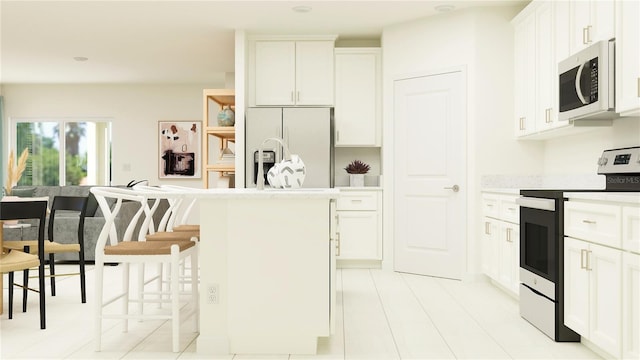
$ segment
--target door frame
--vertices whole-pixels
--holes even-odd
[[[467,196],[464,200],[465,214],[464,226],[466,227],[465,232],[463,261],[462,277],[464,281],[469,275],[468,257],[469,259],[469,233],[470,227],[469,216],[470,196],[475,189],[469,180],[469,132],[474,129],[469,127],[471,118],[469,112],[469,74],[466,64],[436,69],[397,74],[384,81],[383,92],[385,101],[383,105],[385,109],[383,115],[383,137],[382,160],[384,179],[382,183],[383,191],[383,254],[382,269],[394,272],[395,220],[395,196],[394,192],[395,176],[394,157],[395,135],[395,96],[394,85],[396,81],[407,80],[415,78],[445,74],[455,72],[461,72],[462,76],[463,95],[464,97],[462,101],[465,107],[464,116],[465,131],[463,135],[464,139],[465,168],[459,186],[466,186]]]

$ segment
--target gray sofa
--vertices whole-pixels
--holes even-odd
[[[53,202],[55,196],[91,196],[90,191],[91,186],[22,186],[12,189],[14,196],[27,197],[49,197],[49,208]],[[95,258],[95,245],[105,222],[101,209],[97,205],[94,198],[90,200],[85,221],[84,230],[85,260],[92,262]],[[78,218],[77,213],[67,215],[61,212],[56,214],[56,218],[54,226],[54,237],[56,242],[67,243],[77,243],[77,234]],[[115,220],[116,227],[119,234],[123,234],[126,228],[139,208],[139,204],[135,202],[124,202]],[[3,229],[4,240],[37,239],[38,230],[37,223],[34,219],[31,227],[22,229],[8,228]],[[158,225],[162,216],[168,208],[168,203],[164,200],[154,214],[154,223]],[[78,261],[78,254],[56,254],[55,261]],[[48,240],[48,217],[47,217],[45,236]],[[136,227],[136,235],[140,225]]]

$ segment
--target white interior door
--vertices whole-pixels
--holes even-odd
[[[394,92],[394,267],[396,271],[456,279],[461,279],[464,270],[466,241],[466,141],[465,120],[466,102],[464,73],[460,71],[395,81]]]

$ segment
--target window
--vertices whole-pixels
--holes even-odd
[[[26,169],[17,185],[109,185],[111,180],[110,129],[110,122],[103,121],[21,119],[15,119],[14,124],[15,138],[12,139],[17,154],[21,153],[25,147],[29,149],[29,156]]]

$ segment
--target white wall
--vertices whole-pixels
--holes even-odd
[[[202,89],[207,88],[223,88],[225,84],[153,85],[101,85],[3,85],[2,92],[5,102],[5,119],[16,117],[47,118],[61,118],[65,117],[78,118],[87,117],[112,118],[112,159],[113,185],[125,184],[131,180],[148,179],[151,185],[172,184],[194,187],[202,187],[202,179],[186,180],[158,180],[158,120],[202,120]],[[3,121],[4,133],[7,137],[7,121]],[[3,155],[3,167],[6,160]]]
[[[601,155],[603,150],[636,146],[640,146],[640,118],[634,118],[621,118],[614,120],[612,127],[596,128],[589,132],[572,136],[559,138],[546,141],[544,157],[544,174],[597,174],[597,160]]]
[[[513,31],[510,21],[521,8],[515,7],[460,11],[385,28],[382,35],[383,57],[384,140],[383,159],[383,172],[385,176],[384,218],[384,268],[390,268],[393,255],[393,190],[393,81],[408,74],[426,73],[448,68],[464,66],[467,72],[467,162],[468,166],[467,187],[468,200],[467,225],[467,273],[472,276],[479,272],[480,255],[479,246],[480,222],[475,220],[480,216],[480,178],[486,174],[528,174],[543,171],[543,143],[521,142],[514,140],[513,109]]]

